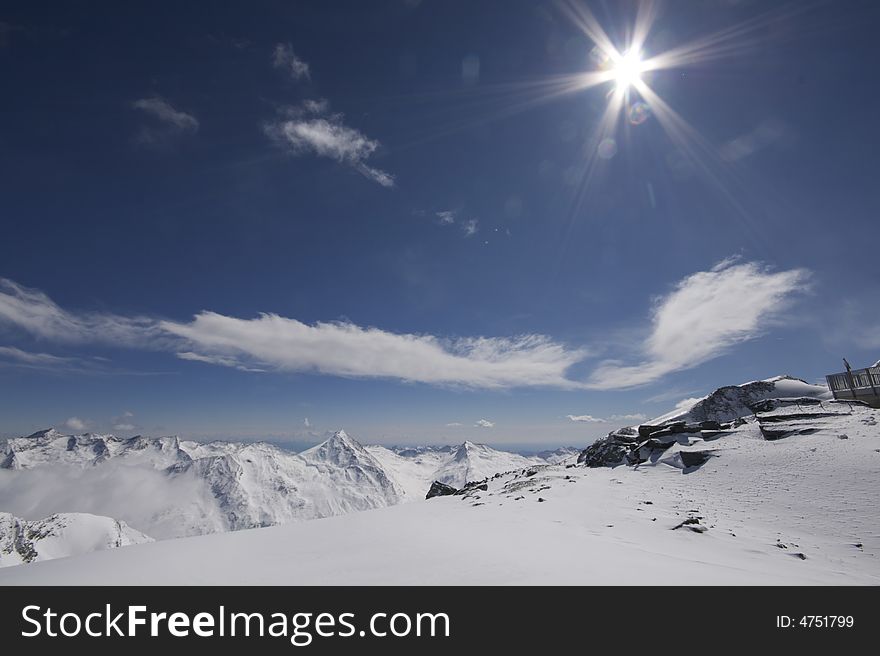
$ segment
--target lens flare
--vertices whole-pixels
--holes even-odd
[[[627,118],[630,124],[635,125],[639,125],[645,122],[650,116],[650,108],[647,103],[640,101],[636,101],[629,106],[627,110]]]
[[[616,141],[612,138],[609,137],[602,140],[599,144],[597,151],[599,157],[606,160],[613,158],[616,154],[618,149]]]

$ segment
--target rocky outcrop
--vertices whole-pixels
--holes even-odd
[[[430,499],[439,496],[451,496],[459,493],[459,490],[456,488],[438,481],[434,481],[426,495],[425,499]]]
[[[488,484],[486,480],[482,481],[476,481],[467,483],[461,488],[456,488],[438,481],[434,481],[426,496],[426,500],[438,496],[450,496],[454,495],[463,496],[468,496],[480,491],[488,491]]]
[[[657,461],[672,445],[690,446],[695,439],[712,440],[732,429],[734,424],[724,424],[711,420],[695,423],[678,421],[667,424],[651,425],[645,424],[635,428],[625,428],[610,432],[606,437],[600,439],[582,451],[578,458],[578,463],[588,467],[613,467],[621,465],[636,465],[650,461]],[[707,451],[678,451],[667,463],[689,472],[703,464],[710,458]]]

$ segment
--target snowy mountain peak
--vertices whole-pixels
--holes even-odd
[[[53,439],[61,436],[61,433],[53,427],[52,428],[44,429],[33,433],[25,438],[30,440],[47,439]]]
[[[309,462],[323,462],[337,465],[342,467],[346,467],[364,463],[374,467],[380,467],[379,463],[372,456],[360,443],[348,436],[344,430],[339,430],[324,442],[301,453],[300,457]]]

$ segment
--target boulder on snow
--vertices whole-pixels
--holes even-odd
[[[425,497],[427,499],[439,496],[448,496],[458,494],[461,492],[456,488],[438,481],[434,481],[431,486]]]

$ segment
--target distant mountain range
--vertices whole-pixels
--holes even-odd
[[[574,447],[546,453],[546,457],[527,457],[468,442],[455,446],[405,448],[362,445],[341,430],[322,443],[298,454],[266,443],[194,442],[172,437],[134,437],[129,439],[95,434],[69,435],[50,429],[0,443],[0,468],[7,470],[11,480],[0,479],[0,509],[30,515],[37,509],[54,515],[44,520],[58,526],[57,512],[65,511],[66,525],[94,525],[97,544],[103,544],[108,529],[114,522],[137,536],[159,539],[263,527],[394,505],[413,499],[423,499],[434,479],[457,486],[501,472],[578,455]],[[0,544],[14,543],[23,528],[32,524],[11,516],[0,527]],[[90,523],[75,519],[77,513],[92,513]],[[4,546],[5,564],[18,562]],[[40,554],[65,555],[57,546]],[[80,546],[72,546],[69,553],[80,553]],[[59,531],[52,530],[57,544]]]

